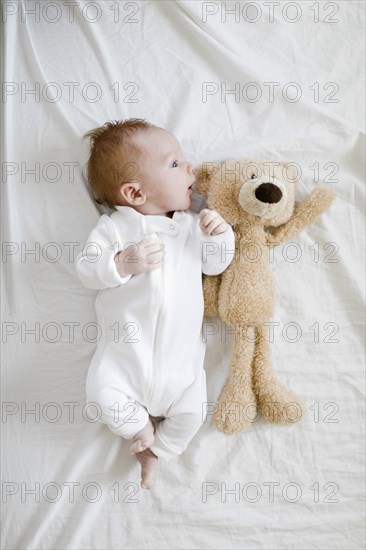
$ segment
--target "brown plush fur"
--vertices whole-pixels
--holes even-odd
[[[295,207],[295,189],[296,171],[292,165],[281,164],[273,168],[262,162],[246,158],[228,160],[223,164],[205,163],[197,170],[197,191],[206,196],[209,208],[217,210],[232,227],[236,238],[234,259],[222,275],[214,276],[203,276],[203,282],[206,317],[219,316],[224,323],[235,328],[232,356],[228,379],[219,399],[214,416],[217,427],[225,433],[230,434],[241,431],[249,425],[259,411],[270,421],[282,424],[292,423],[300,418],[304,412],[304,404],[291,390],[279,383],[271,367],[270,346],[266,336],[268,330],[263,324],[271,318],[274,312],[274,286],[269,266],[269,245],[276,246],[295,237],[299,232],[317,219],[330,205],[335,196],[333,191],[325,186],[318,186],[304,202]]]

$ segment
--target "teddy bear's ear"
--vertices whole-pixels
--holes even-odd
[[[219,172],[220,168],[220,164],[213,162],[203,162],[202,164],[196,167],[196,190],[207,197],[211,183],[214,179],[215,175]]]

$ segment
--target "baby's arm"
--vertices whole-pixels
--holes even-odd
[[[122,249],[122,243],[115,243],[116,234],[110,230],[111,222],[106,214],[99,219],[97,226],[92,230],[82,251],[76,259],[75,269],[81,281],[87,288],[100,290],[107,288],[112,288],[128,282],[132,275],[161,267],[164,255],[164,245],[151,238],[142,240],[127,247],[121,251],[116,250],[116,244]]]
[[[126,274],[123,278],[118,272],[117,267],[114,259],[116,254],[116,245],[113,240],[109,227],[109,221],[106,215],[102,215],[96,226],[91,232],[83,249],[76,258],[75,267],[76,272],[79,278],[86,288],[99,290],[114,287],[127,283],[131,276]]]
[[[213,210],[203,209],[199,214],[199,226],[198,230],[200,235],[201,243],[202,265],[202,272],[207,275],[218,275],[225,271],[230,264],[234,256],[235,248],[235,238],[234,233],[230,225],[223,219],[219,213]]]

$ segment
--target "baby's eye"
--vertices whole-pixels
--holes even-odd
[[[178,162],[176,159],[175,162],[174,160],[170,166],[176,168],[174,167],[178,167]]]

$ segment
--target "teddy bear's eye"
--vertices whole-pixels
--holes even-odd
[[[256,177],[255,173],[254,175],[253,173],[251,176],[251,179],[255,179]]]

